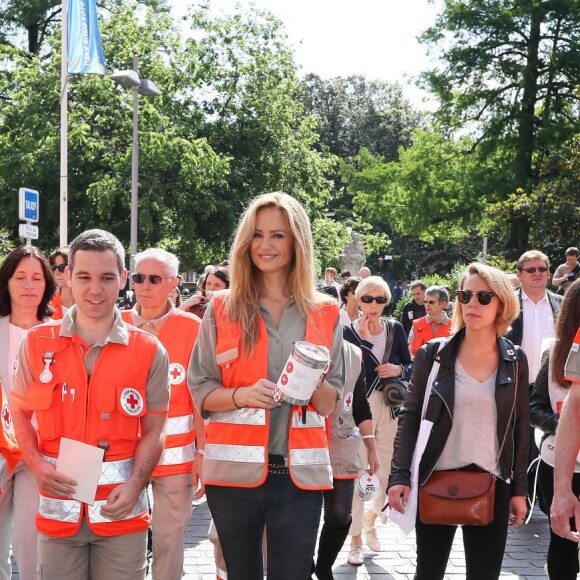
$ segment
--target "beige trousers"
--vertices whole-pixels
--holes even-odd
[[[399,420],[392,418],[390,409],[384,401],[382,392],[373,391],[369,398],[369,404],[372,412],[374,432],[376,441],[377,454],[380,462],[380,467],[378,475],[381,480],[381,487],[380,491],[371,502],[369,509],[384,520],[382,509],[385,505],[387,493],[387,486],[393,452],[394,440]],[[352,516],[352,522],[349,532],[350,536],[357,536],[362,533],[363,525],[364,503],[356,493],[356,485],[353,499]],[[362,440],[359,451],[363,467],[368,467],[368,462],[366,448]]]
[[[180,580],[182,576],[184,559],[184,539],[191,516],[193,495],[193,482],[191,473],[152,477],[153,510],[152,515],[153,558],[152,568],[153,578],[157,580]]]
[[[144,580],[146,572],[147,531],[108,537],[97,536],[89,528],[84,517],[81,527],[75,536],[67,538],[46,537],[43,533],[38,533],[38,580]]]
[[[0,580],[10,580],[12,573],[12,569],[10,561],[10,549],[11,545],[18,568],[20,580],[34,580],[36,576],[36,551],[30,548],[36,546],[37,531],[35,525],[35,518],[38,508],[39,499],[38,486],[33,476],[23,463],[19,463],[15,470],[9,479],[0,497]]]

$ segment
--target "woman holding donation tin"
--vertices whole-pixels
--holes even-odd
[[[327,439],[322,417],[333,412],[342,392],[342,333],[336,301],[315,291],[313,244],[309,220],[301,204],[285,193],[271,193],[255,197],[240,219],[231,252],[231,289],[215,294],[206,311],[188,371],[188,381],[197,407],[208,421],[203,472],[207,500],[221,543],[230,580],[259,580],[263,579],[262,536],[266,527],[268,580],[304,580],[309,579],[322,506],[322,490],[331,489],[332,481]],[[298,406],[273,397],[278,380],[283,384],[292,364],[286,364],[298,340],[326,347],[330,360],[324,380],[319,380],[307,404]]]
[[[361,348],[366,382],[366,392],[371,410],[377,451],[380,464],[378,475],[381,481],[381,491],[373,498],[369,510],[364,514],[364,503],[356,494],[353,500],[352,522],[350,532],[351,538],[351,547],[348,558],[348,563],[356,566],[364,564],[364,555],[362,541],[362,530],[364,526],[367,546],[373,551],[381,551],[375,523],[385,503],[387,480],[392,457],[393,442],[397,427],[396,410],[388,405],[382,390],[383,380],[395,377],[404,380],[409,380],[412,362],[404,329],[400,322],[382,317],[384,309],[390,302],[391,294],[388,284],[379,276],[370,276],[360,281],[355,289],[354,294],[361,312],[360,317],[351,324],[344,327],[344,339]],[[368,463],[365,445],[361,445],[360,450],[363,467]]]
[[[433,423],[419,467],[418,476],[419,508],[416,522],[417,558],[416,580],[434,580],[443,579],[457,525],[463,524],[467,580],[493,580],[499,577],[509,527],[522,525],[526,513],[528,440],[529,436],[528,373],[525,354],[502,336],[519,312],[519,303],[506,274],[490,266],[475,262],[467,267],[460,280],[453,321],[453,336],[434,340],[421,347],[416,356],[408,394],[399,417],[388,491],[390,507],[402,514],[407,507],[411,489],[411,465],[421,423]],[[467,509],[450,517],[450,510],[440,509],[434,514],[430,512],[432,505],[451,504],[457,496]],[[469,517],[476,501],[485,509],[479,520]],[[436,488],[435,484],[444,480],[446,484]]]

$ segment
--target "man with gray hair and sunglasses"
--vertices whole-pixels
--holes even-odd
[[[165,448],[151,478],[154,505],[152,514],[153,560],[152,570],[154,580],[180,580],[183,572],[184,540],[192,509],[192,500],[200,479],[204,445],[203,421],[194,407],[187,383],[187,370],[201,321],[197,316],[174,307],[169,296],[179,284],[179,260],[174,254],[159,248],[150,248],[138,254],[135,259],[135,273],[131,276],[136,296],[136,303],[132,310],[122,312],[124,320],[157,337],[169,354],[169,381],[171,394],[167,421],[165,427]]]

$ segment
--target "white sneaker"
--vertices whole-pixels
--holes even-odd
[[[381,552],[381,545],[379,540],[377,536],[377,531],[375,527],[365,530],[365,537],[366,543],[370,550],[374,552]]]
[[[364,557],[363,546],[351,545],[350,551],[347,560],[348,564],[355,566],[361,566],[364,562]]]

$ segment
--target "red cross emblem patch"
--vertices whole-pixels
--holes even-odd
[[[344,398],[344,408],[347,412],[351,410],[352,409],[353,399],[353,393],[349,391]]]
[[[5,401],[2,406],[1,414],[2,424],[5,431],[10,431],[12,428],[12,419],[9,407],[7,401]]]
[[[177,385],[182,383],[185,379],[185,370],[182,364],[176,363],[171,363],[169,366],[169,383],[172,385]]]
[[[136,416],[142,413],[143,407],[143,398],[139,392],[132,388],[125,388],[122,392],[120,398],[120,404],[123,410],[128,414],[132,416]]]

